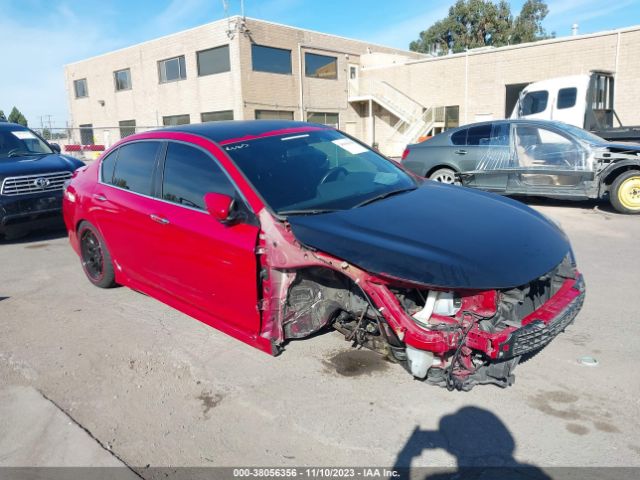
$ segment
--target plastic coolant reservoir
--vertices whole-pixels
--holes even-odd
[[[426,377],[428,369],[434,364],[434,354],[428,351],[416,349],[408,345],[407,344],[406,351],[407,357],[411,373],[415,378],[423,379]]]
[[[433,313],[440,315],[447,316],[454,316],[460,309],[460,307],[455,305],[453,292],[439,292],[433,308]]]

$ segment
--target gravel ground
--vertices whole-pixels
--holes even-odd
[[[633,363],[640,352],[640,303],[638,291],[640,217],[617,215],[592,203],[533,202],[532,206],[560,222],[571,239],[588,288],[586,303],[575,324],[534,358],[516,369],[516,384],[507,390],[482,385],[467,393],[451,392],[414,381],[401,367],[385,362],[371,352],[353,350],[335,331],[292,343],[276,359],[233,339],[154,300],[126,288],[98,290],[85,279],[78,260],[63,234],[35,235],[17,242],[0,244],[0,385],[33,386],[130,466],[338,466],[431,466],[527,464],[542,467],[565,466],[640,466],[640,380]],[[598,358],[597,367],[581,366],[576,360],[585,354]]]

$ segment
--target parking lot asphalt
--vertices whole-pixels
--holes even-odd
[[[640,295],[638,291],[640,220],[586,204],[547,201],[530,204],[561,223],[571,240],[588,288],[586,302],[575,323],[539,354],[516,369],[516,385],[505,390],[492,386],[478,386],[470,392],[451,392],[413,380],[400,366],[384,361],[372,352],[353,350],[338,332],[330,332],[288,344],[285,352],[275,359],[127,287],[101,291],[86,280],[64,233],[35,236],[0,245],[0,381],[3,386],[27,386],[38,390],[101,444],[130,466],[414,466],[503,465],[515,462],[541,467],[564,466],[640,466],[640,383],[636,363],[640,353]],[[595,356],[599,365],[590,367],[577,363],[580,356]],[[0,452],[0,463],[8,458],[11,452]]]

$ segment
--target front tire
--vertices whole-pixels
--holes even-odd
[[[115,275],[112,260],[103,238],[95,227],[89,222],[83,221],[78,228],[78,237],[82,267],[87,277],[92,284],[101,288],[111,288],[117,285],[115,281]]]
[[[616,178],[611,186],[610,195],[610,201],[615,210],[621,213],[630,214],[636,214],[640,213],[640,171],[636,170],[632,170],[623,173]]]
[[[432,180],[437,181],[441,183],[452,184],[457,184],[455,177],[455,171],[449,168],[439,168],[429,175],[429,179]]]

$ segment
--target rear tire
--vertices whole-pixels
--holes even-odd
[[[619,175],[614,181],[609,192],[611,205],[620,213],[631,214],[640,214],[640,171],[636,170],[630,170]]]
[[[449,168],[439,168],[429,175],[429,179],[442,183],[451,184],[457,184],[455,176],[455,171]]]
[[[80,254],[82,266],[85,273],[90,282],[94,285],[101,288],[111,288],[116,286],[114,269],[111,257],[103,238],[95,227],[87,221],[82,221],[78,228],[78,240],[80,248]]]

